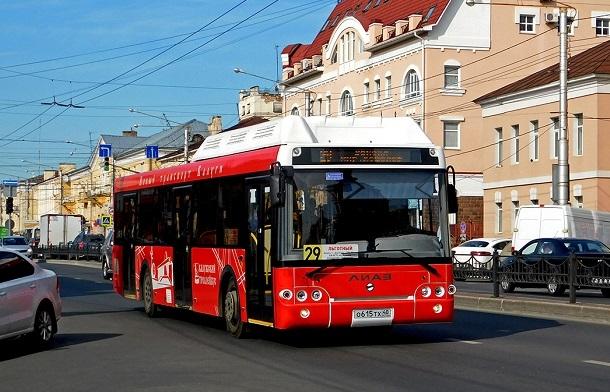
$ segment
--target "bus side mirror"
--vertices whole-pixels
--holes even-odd
[[[275,207],[280,206],[284,204],[285,196],[284,178],[283,177],[281,165],[277,161],[271,165],[270,187],[270,191],[271,205]]]
[[[447,192],[448,198],[448,212],[451,213],[456,213],[458,212],[458,208],[457,193],[455,186],[452,184],[448,184]]]

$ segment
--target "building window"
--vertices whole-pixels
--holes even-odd
[[[517,217],[519,206],[519,201],[512,201],[513,209],[512,217],[513,227]]]
[[[347,91],[344,91],[341,97],[341,115],[344,116],[350,116],[354,114],[353,109],[353,101],[352,96],[350,92],[346,90]]]
[[[420,93],[419,82],[419,78],[415,70],[408,71],[404,81],[405,89],[405,98],[417,97]]]
[[[521,14],[519,17],[519,31],[522,33],[534,33],[534,26],[535,16],[533,15],[525,14]]]
[[[333,52],[333,55],[331,59],[331,63],[336,63],[338,57],[341,63],[352,61],[354,58],[356,50],[356,37],[355,32],[348,32],[341,36],[338,43]]]
[[[597,17],[595,21],[596,29],[596,35],[599,36],[609,36],[610,34],[610,18],[607,18]]]
[[[503,212],[502,203],[496,203],[496,233],[502,233],[503,231]]]
[[[392,96],[392,86],[391,75],[388,75],[385,77],[386,81],[386,90],[385,97],[388,98]]]
[[[514,125],[512,126],[513,134],[513,162],[514,164],[518,164],[520,160],[520,150],[519,129],[519,125]]]
[[[503,159],[503,132],[502,128],[497,128],[495,129],[496,135],[496,166],[501,166]]]
[[[539,158],[539,123],[536,119],[530,122],[530,135],[531,140],[530,149],[530,159],[533,161],[537,161]]]
[[[327,98],[326,107],[326,113],[329,117],[331,114],[331,95],[327,95],[326,98]]]
[[[370,87],[369,82],[365,82],[363,86],[364,86],[363,93],[363,99],[365,104],[368,104],[370,100]]]
[[[299,113],[300,115],[298,107],[294,107],[293,109],[292,107],[291,114],[293,115],[297,115],[298,117]]]
[[[456,65],[444,65],[444,88],[450,89],[459,87],[459,74],[460,66]]]
[[[556,117],[551,119],[553,124],[553,130],[551,134],[552,139],[551,144],[552,145],[551,156],[553,158],[558,158],[559,150],[559,138],[560,128],[559,119],[560,118]]]
[[[380,100],[381,98],[381,84],[380,79],[376,79],[375,82],[375,100]]]
[[[250,103],[248,103],[247,106],[246,113],[249,114],[250,114],[251,109],[250,108]]]
[[[575,196],[576,205],[574,205],[578,208],[584,208],[583,196]]]
[[[583,156],[584,133],[583,120],[583,114],[575,114],[575,155],[579,156]]]
[[[444,132],[444,145],[443,143],[444,148],[448,148],[459,149],[460,147],[459,122],[452,122],[446,121],[443,122]]]
[[[322,109],[322,98],[318,98],[318,100],[319,112],[318,110],[319,115],[322,115],[323,114]]]

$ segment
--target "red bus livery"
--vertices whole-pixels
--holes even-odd
[[[250,323],[279,329],[351,327],[452,321],[455,289],[449,247],[448,215],[455,210],[455,189],[449,182],[442,149],[435,147],[411,118],[339,118],[290,116],[277,120],[208,137],[194,155],[193,162],[115,179],[114,209],[113,283],[116,293],[144,302],[145,312],[152,317],[160,307],[173,307],[224,318],[228,331],[240,337]]]

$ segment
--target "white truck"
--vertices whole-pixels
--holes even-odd
[[[40,217],[40,237],[39,246],[47,247],[51,246],[66,245],[76,237],[82,230],[84,219],[82,215],[45,214]]]
[[[610,213],[572,207],[568,205],[530,205],[520,207],[516,216],[512,239],[512,250],[519,250],[530,240],[547,237],[554,238],[577,238],[596,239],[608,245],[610,244]]]

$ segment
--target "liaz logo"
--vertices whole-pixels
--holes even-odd
[[[387,281],[392,280],[392,276],[391,273],[384,273],[380,274],[355,274],[351,275],[348,281],[349,282],[355,281],[364,282],[383,281]]]

